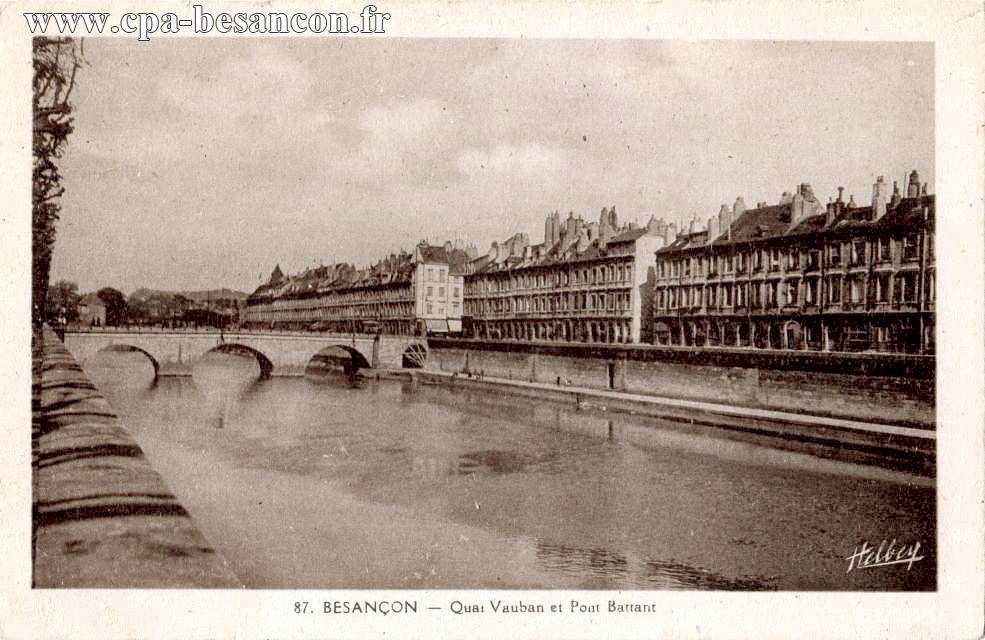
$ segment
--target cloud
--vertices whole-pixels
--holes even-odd
[[[462,152],[458,159],[458,166],[461,172],[471,178],[491,174],[511,174],[521,177],[528,177],[555,174],[560,172],[566,165],[565,155],[561,152],[537,143],[527,143],[521,145],[501,144],[485,149],[469,149]]]
[[[360,119],[360,126],[373,142],[379,141],[391,144],[405,144],[418,142],[442,121],[444,108],[440,102],[430,99],[418,99],[413,101],[384,105],[375,105],[363,113]]]

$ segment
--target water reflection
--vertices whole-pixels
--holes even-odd
[[[210,352],[192,367],[192,377],[195,382],[195,386],[201,393],[199,405],[206,410],[208,416],[207,423],[215,429],[222,429],[232,425],[237,418],[237,410],[243,397],[259,383],[261,371],[256,359],[245,355],[216,352]]]
[[[784,589],[934,588],[933,559],[909,572],[854,572],[846,576],[844,558],[861,539],[919,539],[932,559],[935,536],[933,480],[916,475],[763,446],[752,439],[732,438],[649,419],[574,408],[548,402],[400,381],[367,381],[356,387],[339,374],[260,380],[255,360],[219,353],[194,368],[192,377],[135,380],[133,372],[102,389],[168,483],[247,583],[256,587],[444,588],[495,587],[535,588]]]
[[[542,453],[538,455],[514,451],[500,450],[484,450],[461,454],[457,472],[464,474],[471,474],[484,471],[495,474],[519,473],[524,472],[537,465],[557,459],[557,452]]]

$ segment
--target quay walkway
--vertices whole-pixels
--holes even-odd
[[[39,588],[235,588],[244,586],[198,530],[194,522],[146,459],[143,452],[119,422],[111,407],[49,327],[35,334],[32,355],[33,586]]]
[[[487,387],[501,392],[506,388],[510,393],[537,398],[544,398],[576,405],[587,410],[622,412],[666,419],[676,423],[701,427],[716,427],[869,452],[918,459],[931,467],[936,447],[936,431],[934,425],[906,426],[888,423],[716,403],[592,388],[495,377],[481,376],[434,370],[414,370],[411,375],[424,383]],[[398,376],[408,373],[394,371]]]

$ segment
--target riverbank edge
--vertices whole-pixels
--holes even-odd
[[[601,390],[587,387],[559,386],[529,381],[470,376],[449,372],[420,369],[378,370],[362,372],[367,377],[381,379],[412,380],[418,383],[439,385],[453,388],[486,390],[539,400],[546,400],[601,413],[612,412],[657,418],[697,428],[707,427],[739,431],[878,454],[883,453],[906,459],[915,459],[933,465],[936,447],[936,428],[932,423],[918,426],[870,422],[822,415],[788,412],[675,398]]]
[[[32,344],[32,587],[37,588],[244,588],[224,558],[212,547],[119,420],[110,405],[55,334],[48,326],[35,332]]]

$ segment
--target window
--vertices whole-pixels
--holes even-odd
[[[925,294],[925,298],[927,302],[934,302],[935,298],[935,276],[934,272],[930,272],[926,274]]]
[[[781,253],[779,249],[771,249],[769,252],[769,271],[778,271],[780,268],[780,255]]]
[[[887,262],[892,260],[892,240],[889,238],[879,238],[877,243],[878,259],[881,262]]]
[[[916,272],[906,272],[898,274],[896,279],[897,285],[897,299],[899,302],[912,303],[916,301]]]
[[[889,301],[890,293],[890,274],[878,274],[874,280],[874,298],[877,303],[884,303]]]
[[[827,289],[828,293],[828,303],[841,303],[841,277],[833,277],[828,280],[828,285]]]
[[[828,264],[835,267],[841,265],[841,243],[834,243],[828,246]]]
[[[752,253],[753,263],[753,271],[761,271],[763,268],[763,253],[757,250]]]
[[[902,251],[902,260],[907,261],[916,260],[918,256],[918,236],[915,234],[909,234],[903,238]]]
[[[864,239],[855,239],[851,242],[850,249],[850,265],[854,266],[865,265],[865,247],[866,243]]]
[[[732,303],[731,297],[732,291],[731,286],[727,285],[722,285],[722,301],[724,307],[731,307]]]
[[[716,291],[717,287],[714,285],[710,285],[706,287],[706,305],[709,307],[716,307]]]
[[[804,301],[806,305],[814,305],[817,303],[818,285],[818,278],[811,278],[806,280],[805,279],[804,296]]]
[[[785,299],[784,301],[786,305],[794,305],[798,304],[799,290],[799,280],[794,279],[788,281],[786,284]]]
[[[863,282],[861,278],[851,278],[848,283],[848,291],[849,303],[856,304],[863,302]]]
[[[433,287],[428,285],[426,293],[427,297],[432,297],[433,295]]]
[[[736,269],[737,273],[745,273],[747,266],[747,253],[739,253],[737,256]]]
[[[765,283],[765,302],[767,308],[772,308],[777,306],[778,298],[778,283],[776,280]]]
[[[819,269],[820,265],[820,251],[816,249],[808,251],[807,266],[807,270],[810,271]]]
[[[790,250],[788,261],[788,270],[800,270],[800,248],[795,247]]]
[[[433,307],[432,303],[428,302],[426,306],[427,314],[429,314],[429,315],[433,313]]]
[[[747,285],[743,284],[735,284],[735,307],[744,307],[746,303],[746,289]]]
[[[460,288],[456,286],[453,290],[453,297],[458,298],[460,295]]]

